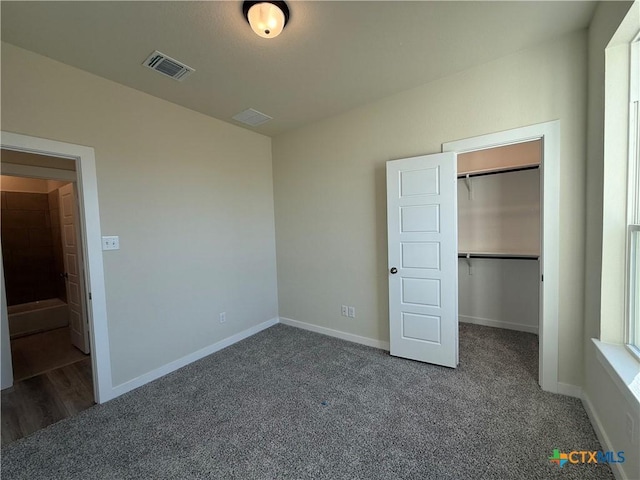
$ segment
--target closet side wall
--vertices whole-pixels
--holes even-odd
[[[540,255],[540,170],[534,170],[511,172],[471,178],[468,189],[465,179],[458,179],[458,251],[532,255]]]

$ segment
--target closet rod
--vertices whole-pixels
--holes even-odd
[[[504,169],[492,171],[472,173],[468,173],[458,174],[456,178],[464,178],[468,177],[468,178],[506,173],[513,172],[531,170],[538,169],[540,165],[533,165],[535,166],[513,167],[515,168]]]
[[[458,258],[474,258],[497,259],[506,259],[529,260],[538,260],[540,256],[532,255],[504,254],[475,253],[474,253],[458,253]]]

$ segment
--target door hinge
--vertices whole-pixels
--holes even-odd
[[[93,299],[92,298],[92,295],[90,291],[89,293],[89,300]]]
[[[543,283],[544,279],[544,275],[541,276],[541,280]]]

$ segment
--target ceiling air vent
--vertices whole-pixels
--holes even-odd
[[[181,81],[196,70],[162,53],[158,51],[154,51],[144,62],[143,65],[159,72],[176,80]]]
[[[269,116],[251,108],[250,108],[233,116],[232,118],[237,121],[251,126],[257,126],[262,124],[273,119]]]

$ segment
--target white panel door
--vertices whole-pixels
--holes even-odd
[[[444,153],[397,160],[387,162],[387,191],[390,331],[390,355],[456,368],[458,362],[457,225],[456,153]]]
[[[86,354],[90,353],[90,345],[86,311],[82,259],[82,249],[79,244],[77,204],[73,184],[67,184],[59,189],[59,196],[63,255],[65,272],[67,299],[70,316],[70,331],[72,344]]]

